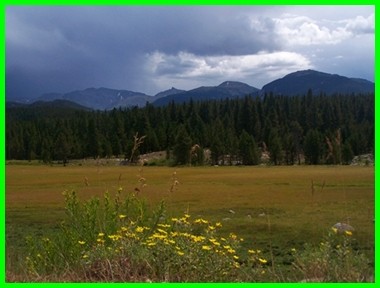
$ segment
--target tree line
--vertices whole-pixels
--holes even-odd
[[[356,154],[374,153],[374,94],[346,95],[341,94],[330,96],[322,94],[314,96],[310,90],[307,94],[298,96],[276,96],[268,93],[262,97],[247,96],[243,98],[190,102],[179,104],[173,102],[164,107],[158,107],[148,104],[143,108],[134,107],[114,109],[110,111],[93,111],[77,110],[64,107],[22,107],[6,108],[6,159],[40,160],[45,162],[60,161],[65,163],[71,159],[115,157],[123,158],[135,162],[140,154],[165,150],[174,165],[232,164],[256,165],[264,160],[274,165],[313,164],[348,164]],[[136,137],[144,136],[136,148]],[[209,156],[205,156],[207,149]]]

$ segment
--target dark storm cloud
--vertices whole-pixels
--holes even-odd
[[[170,55],[185,51],[199,55],[234,55],[255,53],[263,49],[276,48],[274,42],[270,43],[261,35],[250,28],[249,18],[243,13],[238,13],[242,8],[192,7],[8,7],[7,12],[7,91],[8,96],[16,96],[29,93],[35,96],[43,92],[81,88],[92,86],[111,86],[116,88],[137,89],[144,90],[143,57],[146,53],[157,51]],[[23,82],[29,85],[22,85],[18,75],[24,75]],[[33,89],[33,83],[39,84]],[[167,72],[162,65],[163,72]]]
[[[153,94],[174,85],[181,85],[183,89],[195,88],[191,85],[205,85],[216,84],[228,77],[254,84],[249,77],[259,77],[262,85],[266,79],[294,70],[313,67],[311,49],[304,44],[313,45],[317,42],[328,45],[365,33],[373,33],[373,18],[350,11],[350,18],[339,24],[337,28],[325,26],[315,20],[332,11],[328,9],[316,9],[319,14],[314,16],[309,10],[302,8],[302,15],[294,15],[296,8],[278,6],[192,6],[188,7],[158,6],[154,7],[124,6],[103,7],[79,6],[70,7],[64,6],[45,7],[37,6],[11,6],[6,9],[6,79],[7,97],[36,97],[43,93],[52,92],[67,92],[72,90],[103,86],[112,88],[133,90]],[[330,55],[347,57],[349,49],[336,53],[330,51]],[[345,18],[336,16],[345,9],[341,9],[334,14],[333,20],[340,21]],[[322,57],[316,53],[315,59]],[[311,31],[315,37],[309,37]],[[175,82],[176,78],[184,81]]]

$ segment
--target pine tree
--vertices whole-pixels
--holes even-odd
[[[210,138],[211,160],[213,165],[218,165],[219,163],[220,157],[221,159],[222,165],[224,165],[224,158],[225,150],[224,139],[226,134],[222,123],[219,117],[213,122],[213,124],[210,128],[211,131],[209,132]]]
[[[55,142],[54,149],[54,156],[56,160],[60,160],[65,167],[67,164],[70,152],[70,145],[68,141],[67,136],[63,131],[60,131]]]
[[[243,166],[244,165],[257,165],[259,162],[259,157],[257,149],[257,145],[252,135],[248,134],[248,132],[244,130],[243,131],[240,137],[239,144],[239,155],[242,161]]]
[[[88,154],[94,158],[95,159],[101,155],[102,153],[102,145],[100,139],[100,134],[96,125],[95,120],[96,119],[90,119],[89,124],[87,135],[87,148]]]
[[[343,144],[342,151],[342,160],[343,164],[347,165],[351,163],[352,159],[354,158],[354,154],[351,147],[350,143],[346,142]]]
[[[322,141],[323,141],[322,137],[318,131],[313,129],[308,131],[305,137],[304,144],[304,149],[305,159],[306,163],[313,165],[320,164],[320,160],[322,152]]]
[[[268,145],[268,149],[270,154],[270,158],[271,162],[275,165],[280,165],[283,157],[282,152],[282,146],[280,138],[278,134],[277,129],[272,129],[270,133],[269,134]]]
[[[177,135],[175,139],[175,144],[173,149],[173,153],[175,165],[186,165],[188,164],[190,160],[191,144],[192,141],[189,135],[184,126],[185,125],[180,125],[177,132]]]

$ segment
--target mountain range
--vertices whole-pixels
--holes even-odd
[[[301,95],[306,93],[310,89],[314,95],[319,95],[320,93],[324,93],[328,95],[339,93],[343,94],[352,93],[361,93],[374,92],[374,83],[364,79],[346,77],[335,74],[330,74],[312,70],[302,70],[304,71],[299,71],[289,74],[282,78],[273,81],[263,86],[262,91],[263,92],[285,95]]]
[[[241,97],[247,95],[258,95],[260,90],[260,89],[253,87],[241,82],[231,81],[227,81],[217,86],[206,87],[204,86],[187,91],[185,91],[156,99],[153,104],[157,106],[161,106],[166,105],[173,101],[177,103],[181,103],[189,101],[191,99],[195,101],[206,100],[212,100],[228,98],[232,98]]]
[[[374,83],[365,79],[353,78],[311,70],[304,70],[291,73],[282,78],[273,81],[265,85],[260,89],[241,82],[231,81],[224,82],[217,86],[200,87],[187,91],[174,88],[164,91],[152,96],[139,92],[106,88],[88,88],[84,90],[75,91],[67,93],[50,93],[42,95],[36,99],[30,99],[26,102],[36,105],[47,105],[43,102],[50,102],[56,100],[61,100],[61,102],[54,102],[67,105],[68,100],[82,106],[97,110],[107,110],[120,107],[127,107],[136,106],[141,107],[145,106],[147,102],[152,103],[157,106],[163,106],[173,101],[177,103],[187,102],[191,99],[195,101],[242,97],[247,95],[262,96],[266,93],[272,93],[275,95],[285,95],[289,96],[306,94],[310,89],[315,96],[323,93],[330,95],[335,94],[370,93],[374,92]],[[7,107],[11,107],[18,104],[15,103],[7,103]],[[8,102],[12,101],[12,99],[7,99]]]

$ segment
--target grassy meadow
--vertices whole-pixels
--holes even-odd
[[[228,235],[232,232],[244,239],[242,246],[258,248],[269,261],[272,267],[279,267],[285,281],[293,277],[286,274],[292,261],[292,250],[302,250],[305,244],[318,245],[327,235],[335,223],[340,222],[348,223],[355,228],[354,234],[356,249],[364,252],[372,260],[374,256],[374,168],[354,166],[230,167],[138,167],[112,166],[76,166],[6,165],[6,225],[7,273],[9,278],[17,281],[25,254],[25,237],[29,235],[41,236],[54,233],[65,216],[63,192],[75,190],[80,200],[90,199],[95,196],[100,197],[107,191],[111,197],[120,189],[121,194],[134,191],[138,198],[144,199],[149,207],[154,208],[163,198],[166,203],[168,218],[188,214],[194,219],[200,218],[222,223],[221,235]]]

